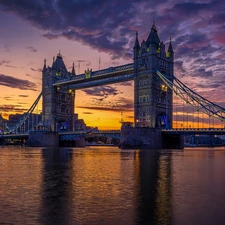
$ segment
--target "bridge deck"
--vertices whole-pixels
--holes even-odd
[[[167,134],[175,134],[194,135],[194,134],[201,135],[225,135],[225,128],[191,128],[182,128],[184,129],[178,128],[180,129],[164,129],[163,128],[162,133]],[[86,131],[75,131],[59,132],[59,135],[89,135],[94,134],[92,135],[109,134],[120,134],[121,132],[121,130],[102,130],[98,131],[92,131],[94,132]],[[19,134],[8,134],[0,135],[0,138],[16,138],[26,138],[30,135],[26,133],[21,133]]]
[[[194,134],[201,135],[225,135],[225,128],[185,128],[187,129],[183,128],[184,129],[178,128],[180,129],[164,129],[163,128],[162,133],[173,134],[180,134],[189,135],[193,134],[194,136]]]

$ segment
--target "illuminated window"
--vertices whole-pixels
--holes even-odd
[[[167,86],[164,84],[163,83],[161,87],[162,91],[167,91]]]

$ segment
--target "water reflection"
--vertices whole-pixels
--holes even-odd
[[[191,149],[182,152],[176,151],[169,152],[148,150],[122,150],[111,147],[89,147],[91,148],[51,149],[30,148],[10,149],[3,148],[1,152],[0,163],[0,223],[16,224],[35,224],[48,225],[52,224],[63,225],[77,224],[82,225],[115,225],[119,224],[138,225],[148,224],[155,225],[177,225],[196,224],[200,225],[219,224],[224,224],[225,175],[223,172],[225,168],[225,151]]]
[[[42,181],[42,201],[40,211],[40,223],[45,225],[54,224],[78,224],[83,225],[128,224],[130,225],[135,224],[140,225],[144,224],[167,225],[171,224],[171,196],[170,192],[171,172],[171,155],[156,151],[143,151],[135,150],[125,151],[94,148],[89,149],[42,149],[42,155],[43,159],[42,172],[43,176]]]
[[[72,156],[70,149],[42,149],[43,164],[43,168],[42,175],[43,173],[42,194],[42,202],[40,211],[41,213],[40,220],[41,224],[47,225],[52,224],[57,224],[61,225],[70,224],[71,220],[71,212],[70,207],[72,199],[71,195],[72,191],[72,170],[71,166]]]
[[[138,219],[137,224],[163,224],[167,225],[171,224],[171,215],[170,182],[171,173],[170,164],[170,155],[163,155],[158,151],[145,151],[139,151],[140,169],[140,177],[139,175],[140,183],[140,187],[138,207]]]
[[[78,224],[98,225],[113,224],[134,224],[135,220],[135,196],[136,190],[134,161],[133,153],[124,155],[121,161],[121,154],[120,150],[113,148],[112,149],[106,148],[89,148],[91,149],[76,153],[76,156],[73,161],[73,191],[74,189],[73,198],[73,214],[75,218],[75,222]]]

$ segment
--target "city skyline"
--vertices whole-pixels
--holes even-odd
[[[3,116],[14,113],[23,113],[31,106],[41,90],[41,81],[44,59],[48,60],[47,65],[52,66],[52,59],[60,51],[67,68],[71,70],[74,61],[76,74],[84,73],[87,68],[91,67],[92,71],[133,62],[133,48],[135,37],[135,32],[138,31],[140,42],[148,36],[154,20],[160,38],[167,46],[171,36],[175,55],[175,75],[191,88],[206,98],[224,107],[225,55],[225,38],[224,25],[225,14],[223,10],[225,6],[224,1],[191,1],[187,2],[175,1],[159,1],[151,4],[146,1],[112,1],[106,5],[105,1],[84,1],[80,2],[62,1],[56,1],[48,4],[43,1],[19,1],[15,2],[2,0],[0,4],[0,28],[1,32],[0,47],[0,71],[1,99],[0,110]],[[118,128],[122,111],[126,119],[132,119],[133,113],[133,82],[124,83],[91,88],[76,92],[75,111],[90,126],[97,126],[101,128]]]

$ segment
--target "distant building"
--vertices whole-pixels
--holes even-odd
[[[74,114],[74,130],[77,131],[98,131],[98,127],[95,127],[87,126],[83,119],[79,119],[78,116],[78,114]]]
[[[5,131],[7,122],[7,120],[3,118],[1,114],[0,115],[0,133],[4,131]]]
[[[220,146],[225,144],[225,141],[216,135],[186,135],[185,138],[185,146]]]
[[[86,125],[83,119],[79,119],[75,121],[75,130],[77,131],[82,130],[86,130]]]
[[[90,132],[94,132],[98,131],[98,127],[96,127],[86,126],[86,130]]]
[[[27,132],[33,129],[35,125],[39,124],[41,122],[42,118],[42,114],[37,114],[31,113],[33,114],[30,114],[25,122],[20,127],[19,125],[18,129],[14,132],[23,133]],[[9,115],[9,120],[7,122],[7,126],[9,129],[13,127],[16,123],[18,123],[21,118],[27,114],[25,113],[23,114],[15,114]]]
[[[42,120],[42,114],[30,114],[24,124],[23,124],[14,132],[19,133],[24,133],[29,131],[33,129],[36,125],[41,124],[43,125]],[[1,130],[6,131],[13,127],[17,123],[18,123],[21,118],[26,115],[26,113],[22,114],[13,114],[9,115],[9,120],[4,120],[0,114],[0,133],[1,131]],[[80,119],[78,118],[78,114],[74,114],[73,117],[74,124],[73,126],[75,131],[87,131],[85,130],[92,131],[96,131],[99,129],[96,127],[91,127],[89,126],[87,127],[83,119]],[[60,123],[60,126],[58,127],[58,131],[65,131],[67,130],[66,123]]]
[[[77,131],[86,130],[86,125],[83,119],[79,119],[78,116],[78,114],[74,114],[74,130]]]

